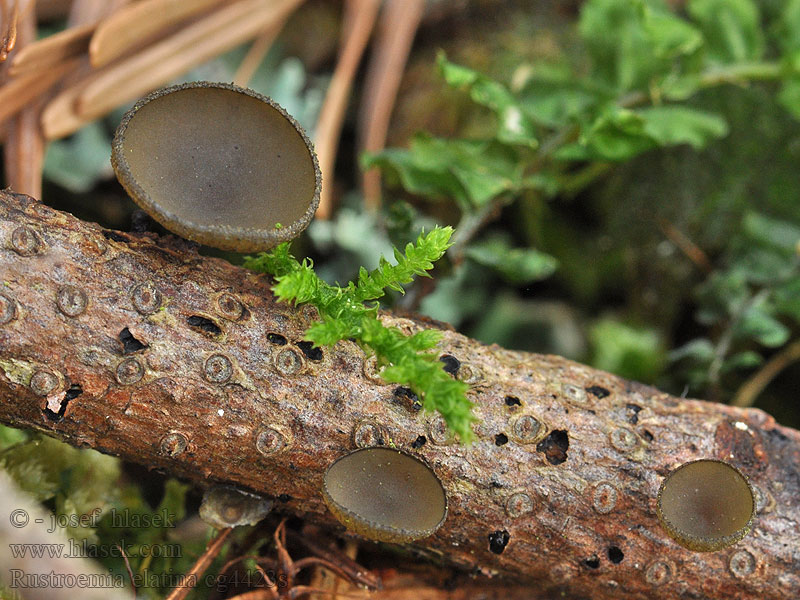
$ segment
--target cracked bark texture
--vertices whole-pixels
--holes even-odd
[[[35,429],[80,447],[91,447],[205,485],[221,482],[280,499],[278,509],[333,528],[340,527],[326,509],[320,491],[323,472],[335,459],[359,446],[390,444],[426,460],[444,484],[449,501],[449,517],[436,535],[414,543],[416,552],[483,574],[530,584],[530,598],[791,598],[800,595],[799,501],[800,432],[780,426],[765,412],[678,398],[559,357],[524,353],[484,345],[445,328],[441,351],[459,360],[458,377],[468,382],[479,421],[474,427],[477,439],[469,448],[452,441],[438,416],[417,411],[396,386],[382,384],[356,344],[345,341],[316,354],[300,342],[316,311],[275,303],[268,278],[199,254],[179,239],[108,231],[52,209],[25,196],[1,192],[0,209],[0,422]],[[682,549],[661,529],[655,514],[656,493],[665,475],[679,464],[702,457],[729,460],[748,475],[758,494],[758,513],[752,533],[727,550],[701,554]],[[438,324],[385,314],[383,320],[409,332]]]

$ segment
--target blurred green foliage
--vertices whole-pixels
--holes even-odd
[[[757,4],[750,0],[690,0],[679,14],[658,0],[590,0],[582,5],[577,29],[584,52],[565,52],[553,59],[520,65],[509,85],[438,55],[437,64],[443,80],[493,117],[480,138],[438,138],[419,132],[406,149],[393,148],[364,158],[365,167],[381,167],[390,183],[404,187],[414,201],[453,202],[460,212],[457,231],[469,230],[472,237],[453,253],[454,269],[421,304],[422,309],[488,341],[507,343],[519,340],[514,331],[531,327],[536,294],[559,295],[581,311],[587,345],[573,344],[582,360],[629,377],[722,400],[729,399],[746,376],[795,337],[799,324],[791,310],[800,281],[797,265],[800,215],[795,167],[800,140],[793,116],[800,116],[800,1]],[[540,335],[523,348],[565,353],[548,341],[559,339],[540,327]],[[486,225],[491,209],[503,211],[499,225]],[[532,284],[536,280],[551,277],[558,264],[553,283]],[[703,264],[692,264],[694,251],[705,257]],[[753,167],[763,162],[770,180]],[[757,203],[750,191],[764,190]],[[697,320],[687,326],[686,310]],[[767,149],[782,157],[776,162]]]
[[[378,257],[415,239],[420,229],[440,224],[457,225],[449,263],[436,265],[436,287],[412,286],[405,296],[390,295],[389,301],[452,323],[467,335],[513,348],[561,354],[669,390],[728,402],[751,375],[797,340],[800,329],[800,177],[800,0],[689,0],[678,13],[659,0],[589,0],[583,3],[576,28],[579,42],[552,51],[545,62],[502,57],[499,75],[486,59],[484,73],[439,54],[435,66],[445,86],[462,94],[469,118],[457,122],[471,137],[440,137],[420,131],[405,148],[393,148],[363,158],[363,166],[382,168],[393,195],[381,213],[364,213],[353,193],[330,221],[312,223],[304,248],[314,256],[316,272],[328,281],[353,279],[361,266],[379,267]],[[146,515],[165,510],[178,521],[184,517],[187,487],[171,480],[156,507],[145,501],[142,487],[121,474],[118,460],[72,449],[35,435],[0,427],[0,461],[19,483],[59,514],[115,509]],[[108,175],[108,140],[118,116],[50,147],[45,176],[68,190],[88,190]],[[131,559],[133,573],[184,573],[202,549],[208,534],[197,538],[168,527],[117,528],[104,517],[96,528],[68,533],[106,545],[125,540],[126,548],[177,541],[183,556]],[[252,87],[273,96],[308,128],[314,123],[327,79],[309,75],[301,63],[275,50],[256,73]],[[795,397],[800,369],[790,366],[756,401],[788,425],[800,426]],[[241,48],[187,77],[230,80],[243,53]],[[170,586],[140,588],[139,597],[162,598]],[[107,568],[126,572],[121,558],[104,558]]]

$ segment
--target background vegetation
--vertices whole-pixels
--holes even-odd
[[[694,0],[669,6],[655,0],[590,0],[584,3],[475,1],[447,14],[451,22],[423,21],[401,88],[386,151],[355,158],[356,117],[350,113],[341,136],[335,183],[339,202],[330,220],[315,221],[291,252],[312,257],[318,274],[330,283],[355,279],[361,266],[372,270],[393,245],[401,247],[435,224],[454,226],[453,244],[434,272],[434,282],[418,281],[403,295],[390,295],[387,305],[447,321],[468,336],[516,349],[559,354],[682,395],[763,408],[785,425],[800,427],[796,390],[800,388],[800,176],[800,0]],[[187,486],[167,480],[145,488],[133,483],[140,469],[90,452],[67,450],[47,438],[7,429],[2,432],[0,462],[22,485],[60,514],[80,513],[94,507],[124,507],[145,513],[165,508],[182,518],[186,510]],[[291,19],[249,85],[272,96],[312,132],[334,61],[338,8],[328,2],[309,2]],[[49,146],[45,167],[45,202],[107,226],[125,229],[142,220],[109,173],[109,141],[123,109]],[[184,559],[154,558],[131,561],[133,569],[183,573],[206,541],[206,532],[183,535]],[[379,211],[365,211],[358,187],[358,168],[377,168],[384,173],[385,193]],[[241,47],[188,74],[185,79],[230,80],[246,49]],[[131,531],[134,545],[166,540],[177,531],[154,527]],[[119,535],[101,526],[69,533],[95,541]],[[141,589],[142,597],[160,597],[169,586]],[[198,498],[188,491],[188,512],[196,510]],[[114,570],[125,569],[120,559],[104,560]],[[312,26],[319,35],[302,34]]]

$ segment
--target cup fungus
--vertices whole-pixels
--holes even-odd
[[[270,511],[272,507],[272,501],[230,486],[216,485],[205,490],[199,512],[200,518],[211,526],[219,529],[247,525],[254,525],[263,519]]]
[[[321,175],[311,143],[297,122],[272,100],[251,90],[224,83],[193,82],[157,90],[139,101],[126,113],[115,135],[112,148],[112,164],[118,178],[132,199],[151,216],[169,230],[191,240],[225,250],[244,252],[265,250],[296,237],[307,227],[319,203]]]
[[[323,490],[324,500],[335,517],[350,530],[370,539],[387,542],[404,543],[429,536],[441,526],[447,515],[447,503],[444,490],[439,480],[430,468],[417,458],[393,449],[381,447],[372,447],[355,451],[340,458],[329,467],[324,477]]]
[[[745,476],[735,467],[725,462],[711,459],[704,459],[687,463],[672,471],[663,482],[658,493],[657,512],[661,524],[672,538],[688,549],[701,552],[719,550],[740,541],[751,529],[755,513],[756,505],[753,491]]]

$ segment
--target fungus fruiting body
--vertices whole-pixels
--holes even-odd
[[[357,450],[340,458],[331,465],[324,476],[323,497],[334,516],[350,530],[371,539],[387,542],[403,543],[426,537],[434,533],[444,522],[447,512],[447,504],[445,492],[439,480],[430,468],[419,459],[394,449],[378,447]]]
[[[157,90],[138,102],[126,113],[115,135],[112,150],[112,164],[119,180],[136,203],[169,230],[191,240],[226,250],[245,252],[265,250],[297,236],[310,223],[319,201],[321,176],[311,143],[299,125],[278,104],[254,91],[223,83],[194,82]]]
[[[199,512],[201,519],[213,527],[220,529],[245,525],[254,525],[264,518],[272,508],[272,501],[230,486],[219,485],[208,488],[204,493]]]
[[[745,476],[735,467],[725,462],[711,459],[704,459],[687,463],[672,471],[663,482],[658,495],[657,512],[661,524],[673,539],[686,548],[696,551],[715,551],[731,545],[739,541],[751,530],[756,508],[754,493]]]

